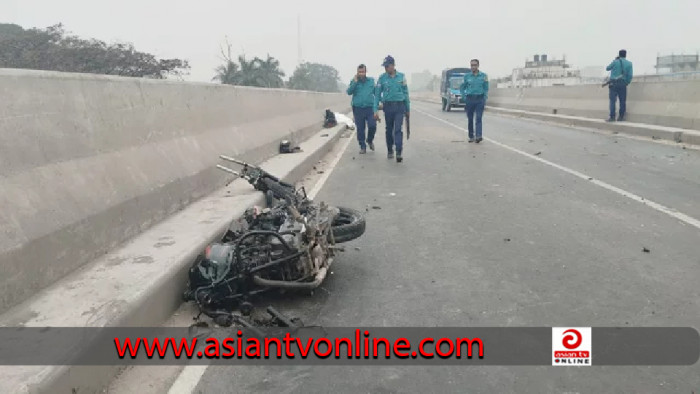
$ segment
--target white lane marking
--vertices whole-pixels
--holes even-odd
[[[169,389],[168,394],[188,394],[192,393],[200,381],[207,369],[208,365],[188,365],[183,368],[180,374]],[[314,199],[330,176],[347,149],[350,143],[354,140],[352,134],[342,144],[338,153],[325,171],[316,183],[311,191],[307,194],[310,199]]]
[[[313,200],[320,191],[320,190],[327,180],[342,157],[347,148],[353,139],[351,134],[343,144],[340,149],[339,152],[319,179],[312,190],[307,194],[309,198]]]
[[[173,383],[168,392],[168,394],[189,394],[193,392],[207,369],[208,365],[187,365],[182,371],[178,377]]]
[[[574,170],[538,157],[518,149],[488,138],[483,139],[509,150],[553,167],[590,182],[610,191],[617,193],[623,196],[646,205],[658,211],[666,214],[674,218],[700,229],[700,220],[697,219],[660,204],[614,186],[605,182],[595,179],[592,177]],[[422,110],[416,109],[416,111],[427,116],[468,133],[468,130],[455,124],[435,116]]]

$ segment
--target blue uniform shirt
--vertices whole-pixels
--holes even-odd
[[[460,91],[463,96],[470,95],[484,95],[484,99],[488,99],[489,83],[487,74],[480,71],[479,70],[475,76],[471,71],[465,75],[463,82],[460,87]]]
[[[393,77],[387,73],[383,73],[379,78],[376,86],[375,99],[373,108],[374,112],[378,112],[378,105],[380,101],[383,103],[391,101],[403,101],[406,107],[406,111],[410,112],[410,102],[408,86],[406,78],[404,74],[397,71]]]
[[[624,68],[624,74],[625,84],[628,85],[631,83],[633,75],[633,67],[631,62],[624,58],[620,58],[614,60],[606,69],[607,71],[611,71],[610,79],[613,80],[622,77],[622,71]]]
[[[359,80],[357,82],[353,79],[347,89],[347,94],[353,96],[352,101],[352,106],[363,108],[371,108],[374,106],[375,98],[375,83],[374,78],[368,77],[363,81]]]

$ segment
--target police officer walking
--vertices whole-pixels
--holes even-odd
[[[624,49],[619,51],[619,56],[605,69],[611,72],[609,84],[609,117],[607,122],[611,122],[615,121],[616,105],[617,98],[619,97],[620,105],[618,121],[624,121],[626,110],[627,86],[631,83],[633,75],[633,69],[632,62],[626,59],[627,52]]]
[[[463,97],[465,97],[468,122],[469,143],[475,141],[474,115],[476,114],[476,143],[482,142],[482,118],[488,96],[489,86],[488,76],[479,70],[479,59],[472,59],[470,63],[471,68],[471,72],[466,74],[460,88]]]
[[[362,64],[358,66],[356,75],[350,83],[347,89],[347,94],[352,96],[352,106],[354,119],[357,129],[357,137],[360,147],[360,154],[365,154],[367,145],[369,145],[370,149],[374,151],[374,144],[373,142],[376,131],[376,119],[374,118],[375,88],[375,83],[374,79],[366,76],[366,66]],[[365,128],[369,129],[365,140]]]
[[[406,78],[404,74],[396,71],[394,58],[389,55],[384,60],[382,64],[385,68],[385,72],[379,78],[376,86],[374,106],[374,118],[379,120],[378,111],[378,103],[382,101],[386,124],[386,141],[389,159],[394,158],[394,146],[395,148],[397,162],[402,162],[403,135],[402,128],[404,116],[410,117],[410,105],[409,92]]]

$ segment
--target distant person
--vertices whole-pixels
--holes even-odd
[[[362,64],[357,67],[357,73],[351,82],[347,90],[347,94],[352,96],[352,106],[354,118],[357,130],[357,137],[360,147],[360,154],[365,154],[367,145],[374,151],[374,145],[373,141],[376,133],[376,119],[374,118],[375,88],[375,80],[371,77],[367,77],[366,65]],[[365,140],[365,128],[369,131]]]
[[[609,117],[607,122],[614,122],[615,120],[617,98],[619,98],[620,104],[618,121],[624,121],[626,112],[627,86],[631,83],[633,76],[633,63],[626,59],[627,51],[623,49],[619,51],[619,56],[607,66],[606,70],[611,72],[609,83]]]
[[[378,111],[378,104],[382,102],[385,116],[386,126],[386,141],[388,152],[387,158],[392,159],[394,156],[394,146],[396,151],[396,161],[400,163],[403,159],[402,154],[402,149],[403,135],[402,128],[404,116],[409,117],[410,113],[410,104],[408,84],[404,74],[395,70],[395,59],[389,55],[384,60],[382,64],[385,68],[385,72],[379,78],[376,86],[374,106],[374,118],[379,120]]]
[[[475,141],[479,143],[483,140],[482,135],[482,118],[486,102],[488,98],[489,86],[488,75],[478,70],[480,64],[478,59],[472,59],[470,62],[471,69],[470,73],[465,74],[463,82],[460,87],[460,91],[465,100],[466,105],[465,109],[468,119],[468,134],[470,143]],[[476,124],[474,128],[474,116],[476,114]]]

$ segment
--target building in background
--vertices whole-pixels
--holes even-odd
[[[679,55],[657,56],[657,60],[655,66],[657,74],[672,73],[687,72],[700,71],[700,57],[697,53],[696,55]]]
[[[602,84],[611,73],[605,70],[606,66],[590,66],[584,67],[579,70],[571,67],[565,60],[548,59],[548,55],[536,55],[530,60],[525,60],[525,67],[513,69],[512,75],[501,78],[491,78],[493,85],[499,88],[562,86],[598,84]],[[700,79],[700,54],[690,55],[681,54],[677,55],[673,54],[664,56],[657,56],[655,68],[656,74],[643,74],[636,70],[642,69],[639,64],[635,64],[635,71],[633,83],[648,82],[675,81],[696,80]]]
[[[581,68],[580,72],[581,80],[582,84],[594,84],[603,83],[608,74],[606,70],[606,66],[588,66]]]
[[[509,80],[498,83],[497,87],[533,87],[556,86],[579,85],[583,83],[580,70],[572,68],[567,62],[565,58],[560,60],[554,59],[549,59],[548,55],[544,54],[542,55],[534,55],[533,60],[526,60],[524,67],[514,69]]]
[[[696,80],[700,79],[700,57],[698,54],[694,55],[673,55],[657,56],[656,65],[655,64],[656,73],[647,75],[635,75],[633,82],[650,82],[673,81],[679,81]]]

